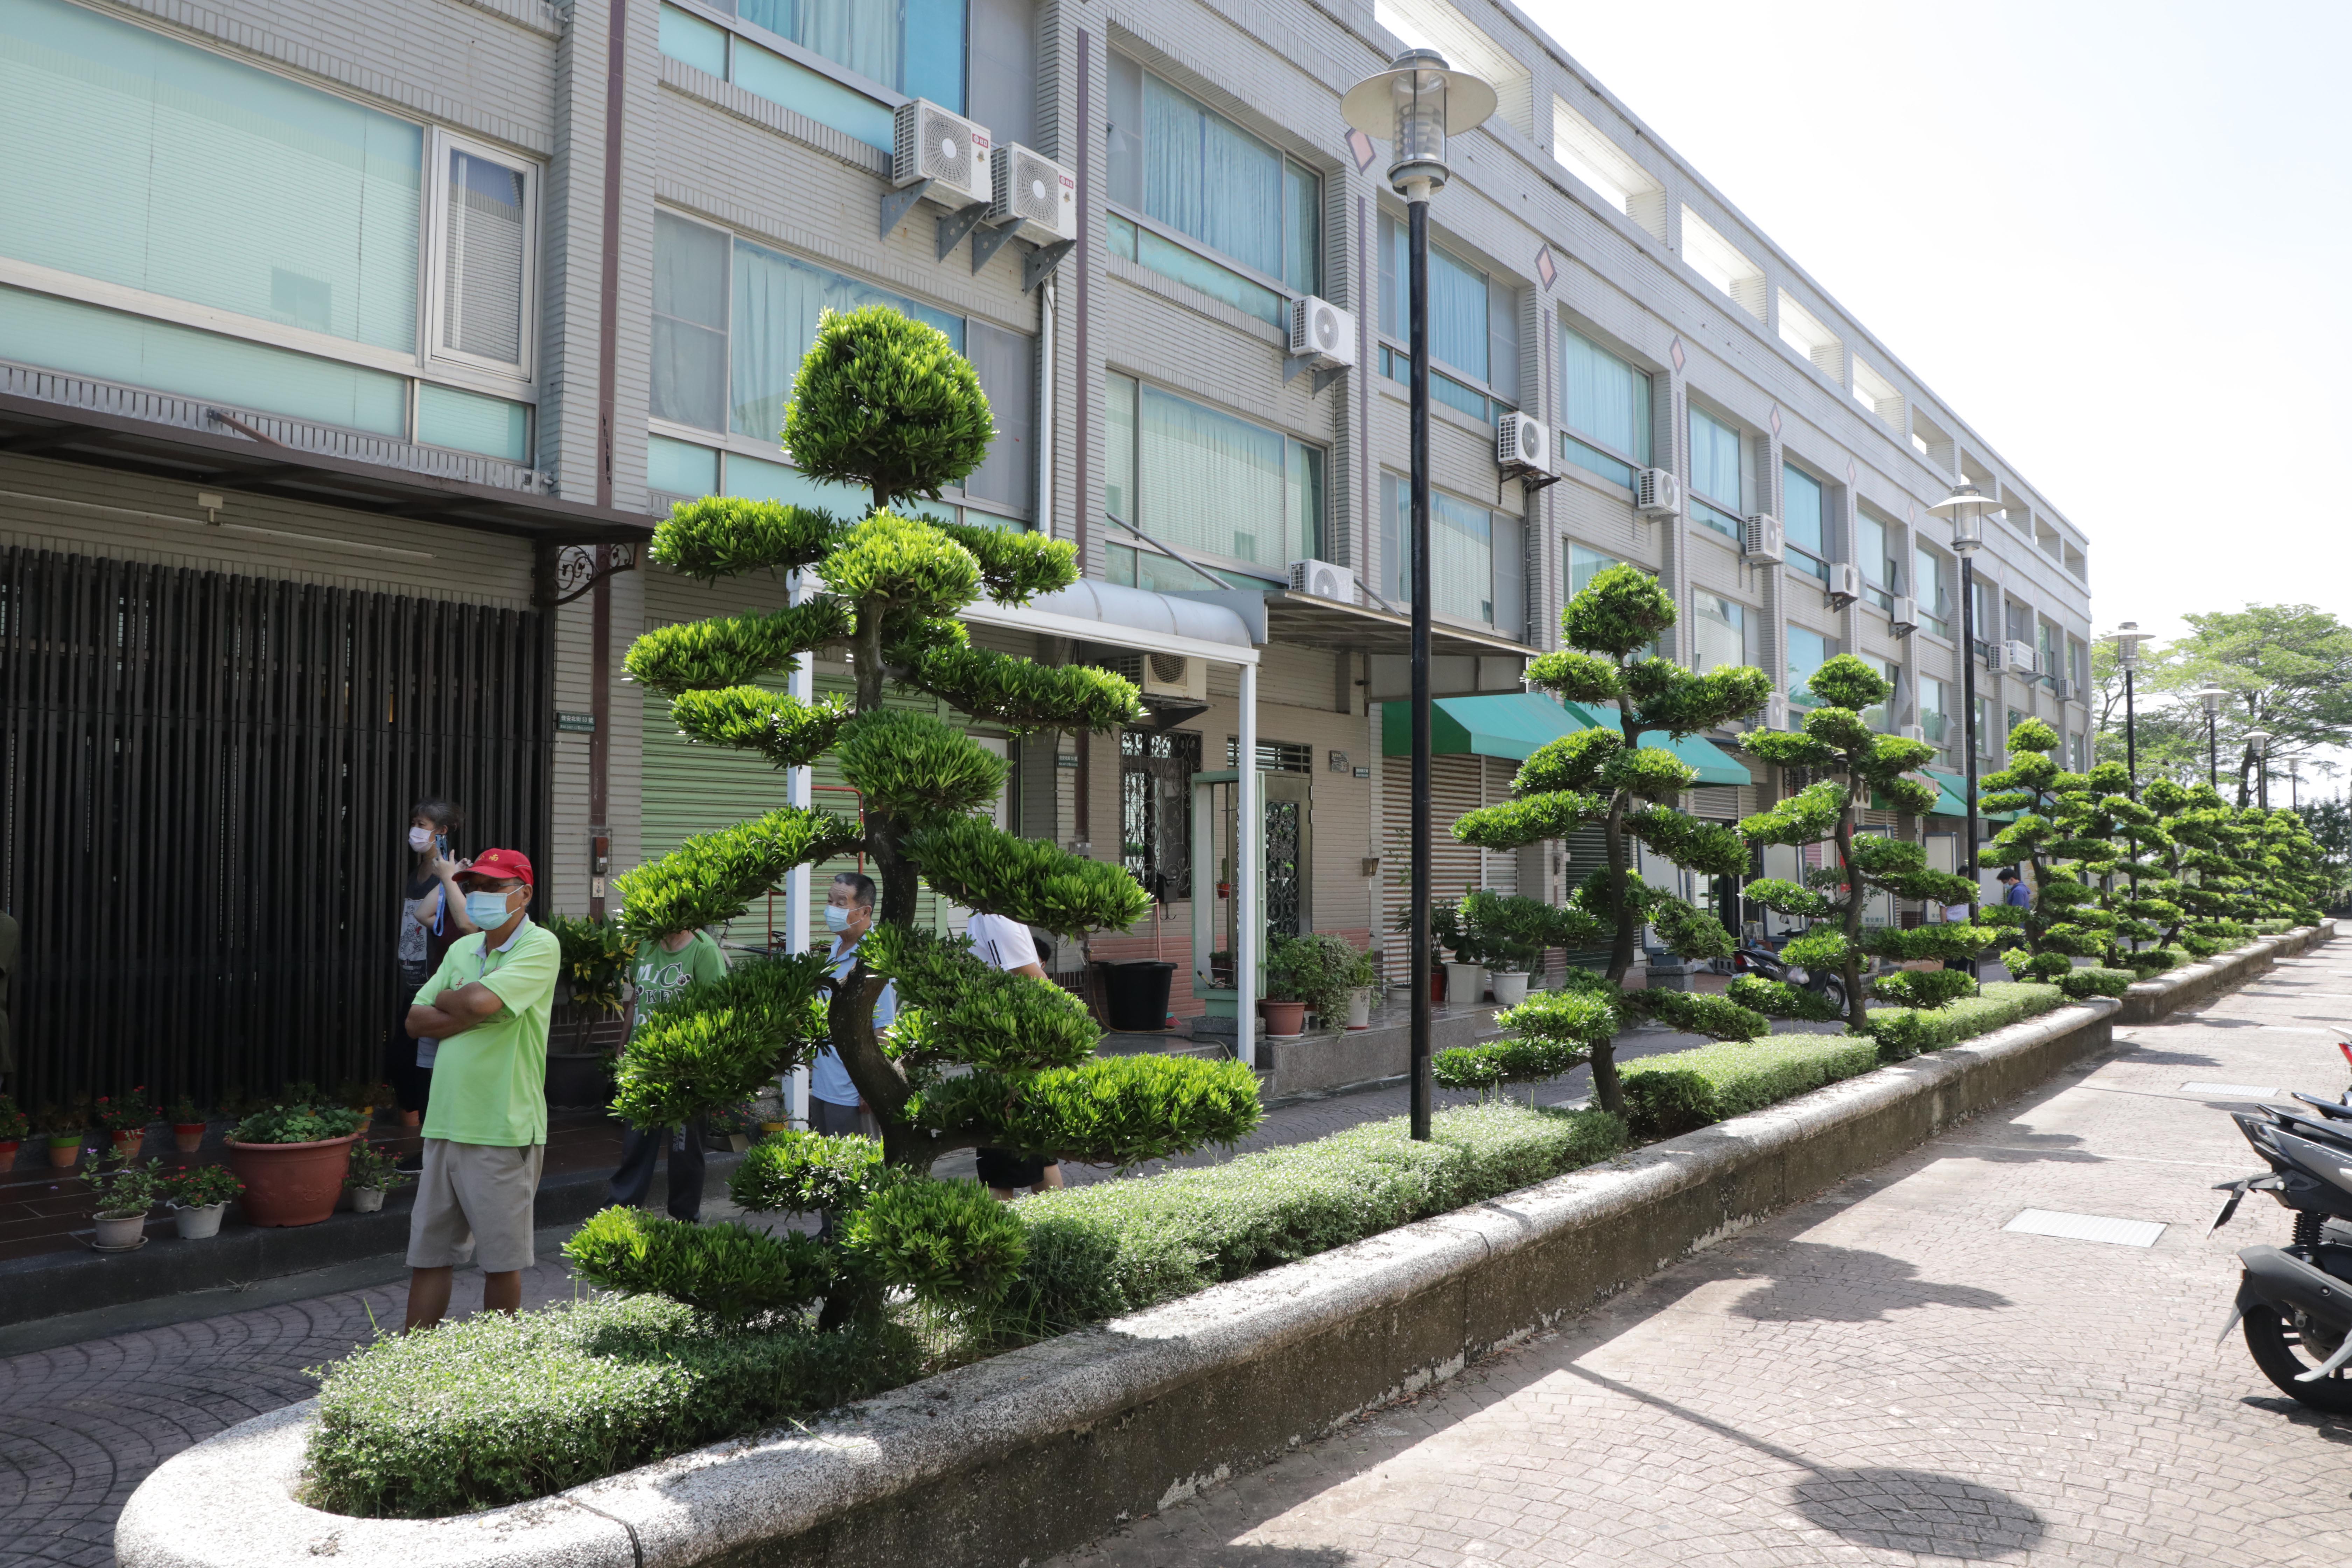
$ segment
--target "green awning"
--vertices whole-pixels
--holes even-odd
[[[1964,774],[1929,768],[1917,771],[1936,784],[1940,793],[1931,814],[1963,818],[1967,816],[1967,782]],[[2019,814],[2014,812],[1993,813],[1979,810],[1979,819],[1987,821],[2013,821]],[[1979,780],[1979,800],[1985,795]]]
[[[1589,728],[1618,726],[1614,710],[1560,702],[1541,694],[1522,692],[1432,700],[1433,755],[1475,754],[1523,762],[1546,742]],[[1697,784],[1738,786],[1753,782],[1746,766],[1699,736],[1673,740],[1659,731],[1643,735],[1642,744],[1668,750],[1697,772]],[[1384,702],[1382,721],[1383,753],[1396,757],[1411,754],[1411,716],[1409,701]]]

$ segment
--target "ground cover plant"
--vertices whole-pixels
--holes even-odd
[[[1724,667],[1702,676],[1649,651],[1677,619],[1672,597],[1652,577],[1628,565],[1604,569],[1561,611],[1564,647],[1534,659],[1525,674],[1529,686],[1580,704],[1612,704],[1617,724],[1586,729],[1548,742],[1530,754],[1511,783],[1511,801],[1465,813],[1454,826],[1457,840],[1489,849],[1510,849],[1558,839],[1595,822],[1602,827],[1606,860],[1572,893],[1552,945],[1609,947],[1605,973],[1536,995],[1496,1018],[1518,1041],[1446,1052],[1445,1083],[1468,1089],[1540,1080],[1590,1061],[1597,1104],[1614,1113],[1624,1109],[1612,1041],[1624,1022],[1647,1016],[1715,1039],[1753,1039],[1769,1030],[1766,1017],[1723,996],[1660,989],[1623,990],[1643,927],[1652,927],[1668,950],[1684,958],[1725,958],[1734,951],[1731,937],[1714,915],[1648,882],[1635,868],[1633,845],[1704,876],[1741,876],[1748,868],[1747,846],[1730,829],[1696,821],[1675,804],[1698,775],[1666,745],[1761,708],[1770,691],[1769,679],[1753,667]]]

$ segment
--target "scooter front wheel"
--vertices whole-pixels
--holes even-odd
[[[2261,1303],[2248,1310],[2242,1324],[2244,1342],[2256,1365],[2278,1389],[2309,1408],[2331,1414],[2352,1415],[2352,1367],[2340,1368],[2322,1378],[2303,1384],[2296,1377],[2321,1365],[2341,1343],[2301,1315]]]

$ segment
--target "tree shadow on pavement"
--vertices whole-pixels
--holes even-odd
[[[2080,1147],[2083,1140],[2076,1134],[2038,1132],[2028,1130],[2021,1122],[2012,1121],[1986,1124],[1969,1130],[1972,1133],[1981,1131],[1981,1142],[1972,1136],[1966,1143],[1958,1145],[1968,1158],[1993,1163],[2105,1163],[2104,1158]]]
[[[2013,1304],[2006,1297],[1980,1288],[1921,1279],[1915,1264],[1880,1253],[1804,1241],[1788,1241],[1778,1245],[1771,1252],[1773,1279],[1733,1302],[1728,1310],[1737,1316],[1758,1321],[1882,1321],[1896,1311],[1938,1305],[1989,1311]]]
[[[2189,1068],[2218,1068],[2222,1066],[2218,1059],[2199,1053],[2137,1048],[2124,1054],[2121,1059],[2132,1065]]]

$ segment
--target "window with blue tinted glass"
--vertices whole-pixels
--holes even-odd
[[[790,41],[853,73],[911,96],[927,99],[956,112],[965,111],[966,0],[719,0],[719,9],[732,10],[744,21]]]
[[[1561,329],[1561,421],[1565,429],[1621,459],[1618,466],[1647,467],[1651,457],[1650,417],[1651,384],[1649,376],[1573,331]]]
[[[1696,495],[1713,502],[1736,518],[1743,513],[1744,500],[1741,479],[1740,433],[1693,405],[1689,410],[1688,423],[1692,458],[1691,488]]]
[[[1795,467],[1783,465],[1783,521],[1787,544],[1816,557],[1823,558],[1824,496],[1822,484]]]
[[[1805,683],[1837,650],[1836,639],[1791,624],[1786,629],[1788,658],[1787,673],[1791,704],[1801,707],[1813,707],[1819,700]]]
[[[940,330],[959,353],[963,350],[964,319],[917,302],[863,281],[738,238],[732,242],[733,271],[730,316],[730,428],[742,434],[773,439],[781,431],[784,405],[803,358],[824,310],[848,310],[872,304],[887,305]]]
[[[1300,294],[1319,293],[1321,177],[1116,51],[1109,58],[1107,175],[1110,199]],[[1162,258],[1139,253],[1139,262],[1163,271]]]
[[[1433,395],[1478,417],[1491,419],[1496,411],[1492,406],[1473,406],[1475,384],[1508,408],[1520,399],[1516,288],[1434,245],[1430,247],[1429,337],[1433,372]],[[1381,333],[1401,344],[1410,336],[1405,300],[1410,260],[1408,229],[1403,223],[1383,213],[1379,230]],[[1391,350],[1400,382],[1409,377],[1410,356],[1401,348]],[[1458,397],[1439,388],[1444,376],[1438,366],[1456,373]]]

